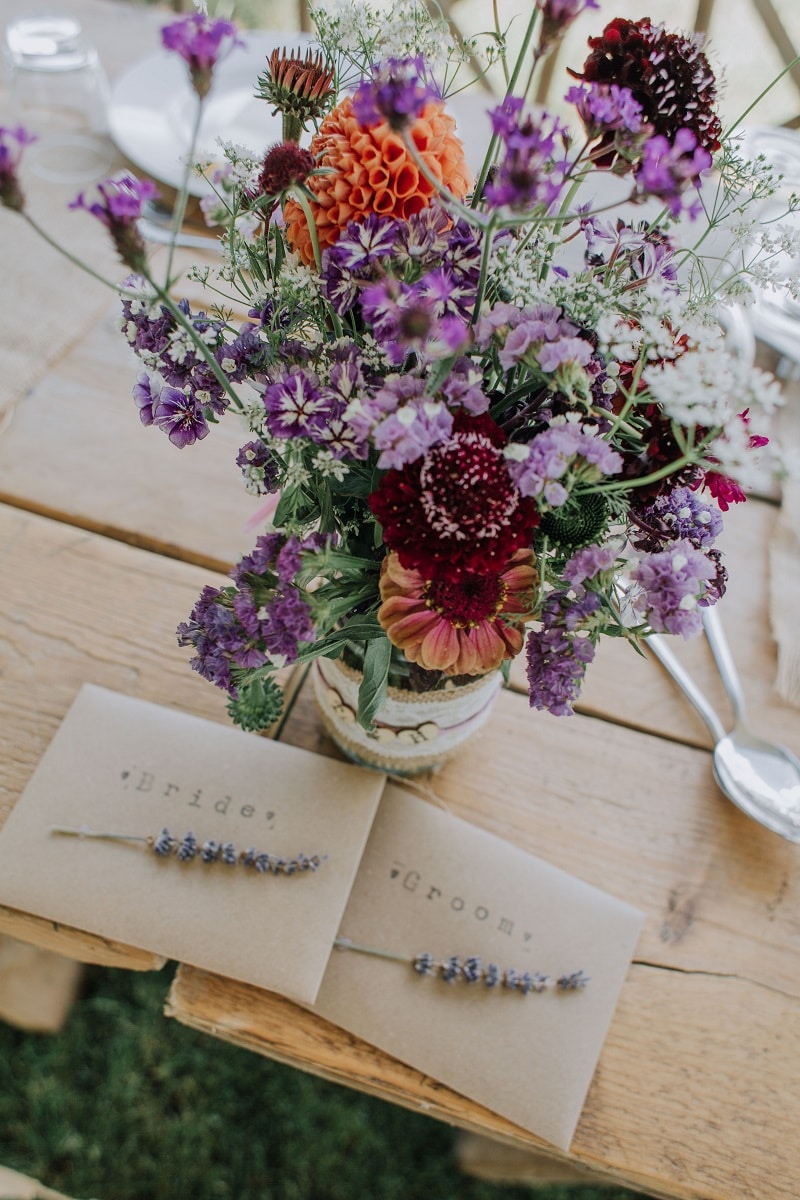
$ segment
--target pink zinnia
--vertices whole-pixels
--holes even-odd
[[[500,666],[502,660],[514,658],[523,647],[523,622],[531,616],[534,589],[538,581],[532,550],[522,549],[517,551],[500,572],[467,575],[457,582],[439,579],[426,579],[419,571],[403,567],[396,553],[390,553],[382,565],[380,588],[382,603],[377,616],[391,643],[401,649],[408,660],[427,670],[438,670],[452,676],[483,674]]]

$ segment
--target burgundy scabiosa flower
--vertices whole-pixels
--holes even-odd
[[[475,417],[459,411],[454,418],[452,435],[401,470],[390,470],[369,498],[370,507],[383,526],[383,542],[397,553],[402,566],[418,569],[424,577],[456,582],[467,574],[499,572],[516,550],[530,546],[538,518],[534,502],[522,496],[512,480],[503,452],[508,438],[487,413]]]
[[[429,671],[442,671],[448,675],[475,675],[496,669],[503,660],[515,657],[523,646],[523,623],[531,608],[538,577],[534,567],[532,550],[520,549],[500,570],[483,574],[467,574],[458,582],[425,578],[418,570],[403,567],[396,553],[392,553],[383,561],[380,582],[381,605],[378,611],[378,619],[392,644],[401,649],[408,660]]]
[[[22,211],[24,204],[24,196],[18,180],[18,171],[25,147],[38,139],[23,127],[9,128],[0,126],[0,204],[15,211]]]
[[[649,18],[632,21],[617,17],[607,25],[600,36],[588,40],[590,52],[583,65],[582,73],[570,72],[587,83],[613,84],[630,89],[634,99],[641,107],[642,120],[672,143],[679,129],[688,128],[694,135],[697,145],[712,154],[720,147],[721,123],[715,108],[717,95],[715,78],[703,49],[703,35],[688,35],[667,32],[662,26],[654,26]],[[600,165],[612,167],[617,159],[613,132],[605,136],[606,157],[597,159]]]
[[[293,186],[303,184],[314,169],[314,159],[310,152],[291,141],[286,141],[270,148],[266,153],[259,178],[259,191],[266,196],[279,196]]]
[[[81,193],[69,205],[69,209],[84,209],[106,226],[122,261],[136,271],[142,271],[146,262],[146,253],[144,243],[137,227],[137,222],[142,213],[142,205],[159,194],[155,186],[150,180],[140,180],[128,171],[121,171],[97,185],[94,199],[87,201],[85,193]]]
[[[164,47],[179,54],[188,65],[193,88],[201,100],[208,94],[213,80],[213,71],[218,61],[232,51],[234,47],[244,45],[238,37],[235,25],[231,21],[220,19],[210,19],[202,13],[194,13],[163,27],[161,31],[161,39]]]

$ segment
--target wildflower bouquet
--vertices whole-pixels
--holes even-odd
[[[196,313],[150,271],[135,219],[153,187],[125,174],[75,202],[106,224],[132,274],[122,287],[123,333],[143,364],[133,392],[140,418],[186,450],[230,410],[243,416],[250,429],[237,461],[248,490],[274,499],[271,522],[222,588],[206,587],[178,635],[197,671],[230,694],[230,715],[246,728],[264,727],[279,713],[275,669],[310,658],[348,656],[363,669],[357,721],[369,729],[392,678],[421,691],[487,674],[525,653],[532,706],[569,715],[601,635],[637,638],[655,629],[688,636],[701,630],[699,609],[723,594],[726,575],[715,541],[726,509],[738,501],[778,392],[773,381],[727,352],[720,320],[758,283],[777,287],[769,265],[792,235],[756,230],[746,211],[777,183],[763,163],[747,164],[721,130],[714,77],[700,38],[668,31],[646,19],[606,23],[570,76],[571,124],[527,102],[542,64],[576,16],[595,0],[536,0],[520,26],[463,44],[418,0],[395,0],[390,12],[347,0],[334,11],[316,10],[318,48],[272,54],[254,86],[267,107],[282,114],[284,141],[263,153],[224,143],[204,208],[219,226],[224,265],[192,272],[207,289],[209,310]],[[236,28],[198,13],[168,26],[163,42],[185,58],[201,106],[221,53],[236,53]],[[485,102],[491,130],[482,165],[472,174],[452,111],[463,79],[475,67],[503,75],[505,95]],[[6,130],[0,163],[5,202],[25,213],[16,173],[24,132]],[[603,201],[611,179],[626,202]],[[737,250],[720,256],[720,230]]]

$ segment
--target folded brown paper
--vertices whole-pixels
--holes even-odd
[[[0,834],[0,903],[263,987],[310,1005],[324,1017],[560,1147],[569,1146],[643,919],[635,909],[385,781],[382,775],[87,685],[75,702]],[[193,834],[286,857],[328,855],[318,870],[287,877],[216,863],[159,858],[141,844],[55,836],[50,828],[63,825],[147,837],[167,826],[173,835]],[[582,970],[591,978],[583,990],[534,993],[419,975],[410,963],[333,948],[338,935],[364,946],[410,958],[426,950],[437,960],[474,955],[503,968],[557,977]]]
[[[413,955],[428,950],[439,960],[476,955],[501,967],[556,977],[582,969],[591,978],[584,990],[531,994],[417,975],[412,966],[338,949],[331,958],[313,1011],[565,1150],[569,1146],[642,923],[642,913],[535,857],[388,784],[382,799],[343,920],[341,933],[355,943]]]
[[[0,834],[0,903],[307,1001],[315,998],[383,787],[383,776],[87,684],[78,696]],[[86,826],[99,831],[156,836],[164,825],[180,837],[190,829],[200,841],[210,838],[291,858],[299,853],[328,855],[318,870],[287,877],[213,864],[160,859],[140,845],[51,836],[51,825]]]

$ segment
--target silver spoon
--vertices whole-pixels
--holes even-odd
[[[719,619],[713,608],[703,610],[704,628],[724,685],[733,703],[735,722],[733,729],[727,733],[714,709],[669,647],[665,638],[657,634],[650,635],[645,642],[703,718],[714,739],[713,768],[716,781],[723,793],[746,814],[770,830],[795,843],[800,843],[800,761],[789,750],[751,734],[745,722],[745,709],[743,693]]]

